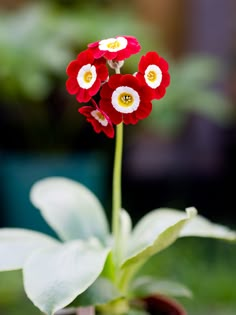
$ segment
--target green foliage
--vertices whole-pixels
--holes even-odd
[[[27,295],[37,307],[47,314],[53,314],[73,301],[77,296],[83,292],[97,279],[103,268],[109,250],[104,248],[97,242],[93,240],[87,242],[78,240],[74,240],[61,245],[50,246],[40,250],[35,251],[28,259],[23,269],[24,283],[25,290]]]
[[[108,232],[101,206],[95,196],[82,185],[67,179],[54,177],[42,180],[34,185],[31,192],[31,199],[35,206],[39,208],[45,219],[66,242],[62,243],[37,233],[18,229],[3,229],[0,233],[0,249],[4,250],[0,260],[1,271],[19,268],[23,268],[23,277],[26,294],[36,306],[44,312],[49,315],[75,301],[85,304],[90,302],[100,307],[104,314],[109,313],[109,309],[116,309],[118,313],[121,308],[128,307],[129,300],[153,292],[163,292],[173,295],[185,296],[190,294],[187,288],[177,283],[171,283],[165,280],[144,282],[144,278],[137,280],[137,273],[142,265],[153,255],[170,245],[180,236],[202,236],[232,240],[236,240],[236,234],[225,228],[213,224],[201,217],[196,216],[196,210],[192,208],[187,209],[187,213],[171,209],[163,209],[155,210],[148,214],[131,231],[131,221],[127,212],[121,211],[122,237],[119,244],[122,257],[113,252],[112,236]],[[78,234],[75,234],[76,226],[78,226]],[[124,241],[128,237],[127,248]],[[82,229],[80,220],[82,220],[84,225]],[[203,226],[206,233],[201,232]],[[120,264],[120,257],[124,263]],[[70,234],[70,230],[74,232]]]
[[[47,222],[57,233],[61,240],[66,241],[77,239],[88,239],[92,237],[95,237],[104,242],[107,238],[108,234],[108,224],[105,216],[105,212],[96,196],[88,189],[84,186],[69,179],[57,177],[39,181],[33,186],[30,195],[32,203],[40,210],[42,215]]]

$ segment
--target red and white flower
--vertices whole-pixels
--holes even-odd
[[[66,88],[70,94],[75,94],[78,102],[88,102],[91,98],[93,96],[98,92],[101,86],[102,81],[105,81],[108,77],[108,70],[106,66],[106,60],[103,58],[99,60],[95,60],[95,59],[91,51],[87,50],[80,53],[77,57],[77,59],[72,61],[68,66],[66,72],[69,77],[66,83]]]
[[[88,45],[89,49],[91,50],[93,54],[96,59],[103,57],[109,60],[115,60],[120,61],[126,59],[132,55],[137,53],[140,51],[141,47],[139,43],[135,37],[129,36],[118,36],[114,38],[110,38],[95,42]]]
[[[148,52],[144,57],[143,55],[139,63],[139,71],[136,75],[136,77],[149,87],[152,91],[153,99],[160,99],[164,96],[166,92],[166,88],[170,83],[170,76],[168,72],[168,64],[166,60],[161,57],[155,52]]]
[[[112,123],[117,124],[121,123],[122,121],[126,124],[136,124],[140,120],[146,118],[150,113],[152,109],[150,89],[146,86],[143,86],[137,78],[132,75],[128,74],[123,75],[119,74],[114,74],[116,75],[111,76],[108,82],[104,84],[101,90],[100,108],[110,117]]]
[[[109,138],[113,138],[114,136],[114,129],[111,121],[105,112],[100,109],[99,108],[96,104],[95,101],[92,100],[95,106],[85,106],[81,107],[78,111],[87,118],[87,121],[91,123],[96,133],[99,133],[103,131]]]

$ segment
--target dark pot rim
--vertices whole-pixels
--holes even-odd
[[[175,300],[175,299],[165,296],[157,294],[146,298],[145,297],[144,301],[146,305],[146,308],[148,312],[153,315],[187,315],[186,311],[185,310],[180,303]]]

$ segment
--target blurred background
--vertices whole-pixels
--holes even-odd
[[[164,99],[156,102],[150,117],[134,126],[126,126],[123,172],[123,207],[128,209],[135,222],[148,211],[160,207],[173,207],[181,209],[194,205],[201,214],[214,221],[236,228],[236,204],[234,180],[236,173],[236,2],[232,0],[115,0],[54,0],[49,1],[17,0],[0,0],[0,205],[0,226],[15,226],[29,228],[51,233],[49,228],[29,202],[29,189],[35,181],[46,176],[66,176],[82,182],[94,191],[106,207],[108,217],[110,217],[111,199],[110,186],[113,160],[114,142],[101,134],[97,135],[77,112],[79,105],[65,90],[66,67],[89,42],[118,35],[132,35],[137,37],[142,47],[142,52],[125,63],[124,72],[136,72],[139,57],[152,49],[158,52],[170,63],[171,84]],[[147,274],[156,271],[158,278],[166,277],[185,283],[194,291],[194,299],[181,301],[191,315],[234,315],[236,310],[236,253],[235,246],[217,241],[189,239],[179,241],[170,249],[155,257],[144,269]],[[24,296],[20,272],[0,273],[0,315],[40,314]]]

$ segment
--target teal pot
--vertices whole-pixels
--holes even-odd
[[[39,211],[33,207],[29,199],[29,193],[32,186],[35,182],[43,178],[53,176],[63,176],[80,182],[85,185],[95,193],[103,204],[106,199],[107,174],[108,174],[106,159],[105,156],[98,153],[90,153],[71,155],[39,155],[13,154],[3,156],[1,160],[1,180],[0,187],[2,198],[2,206],[1,214],[3,218],[4,226],[11,227],[19,227],[32,229],[51,234],[52,232],[40,215]]]

